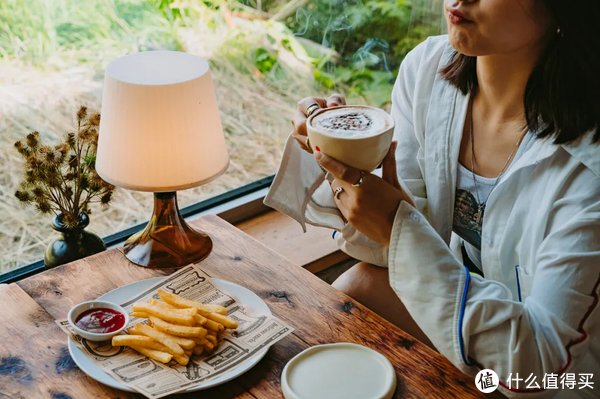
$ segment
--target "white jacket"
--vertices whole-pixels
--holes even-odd
[[[287,143],[282,164],[265,203],[290,215],[300,222],[336,228],[342,232],[339,236],[341,248],[357,259],[389,267],[391,285],[414,319],[439,351],[464,372],[474,376],[482,368],[492,369],[499,375],[503,393],[508,396],[582,398],[600,397],[600,314],[599,310],[600,262],[600,145],[591,143],[591,132],[572,145],[555,145],[549,140],[536,139],[503,175],[487,201],[482,230],[481,262],[485,278],[469,274],[460,257],[459,237],[452,233],[452,226],[458,157],[468,101],[468,97],[442,79],[436,71],[448,61],[452,51],[445,35],[429,39],[413,50],[402,63],[392,97],[392,112],[396,125],[398,171],[403,188],[412,194],[418,209],[402,201],[395,217],[389,251],[343,223],[335,207],[330,189],[313,157],[301,150],[290,137]],[[552,373],[559,375],[573,373],[578,381],[574,389],[527,390],[523,380],[533,375],[527,385],[544,387],[543,378],[553,379]],[[593,388],[580,389],[582,373],[592,373]],[[523,379],[515,390],[516,372]],[[512,372],[511,391],[507,386]]]

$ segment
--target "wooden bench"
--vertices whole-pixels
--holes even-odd
[[[352,258],[338,249],[336,242],[332,237],[333,230],[308,225],[306,234],[297,222],[288,216],[273,210],[264,213],[242,222],[235,224],[238,228],[288,259],[293,263],[301,266],[329,282],[333,280],[355,262]]]

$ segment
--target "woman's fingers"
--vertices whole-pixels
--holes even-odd
[[[313,153],[312,149],[309,144],[308,140],[308,136],[295,133],[291,133],[296,140],[302,149],[310,153]]]
[[[308,144],[307,139],[306,121],[309,115],[321,108],[326,107],[326,100],[322,98],[312,97],[306,97],[297,102],[297,110],[292,119],[293,131],[292,133],[294,137],[298,142],[302,149],[312,154],[312,150]]]
[[[326,99],[317,97],[306,97],[297,102],[297,110],[292,119],[293,131],[292,133],[294,137],[298,142],[302,149],[312,154],[312,150],[307,141],[307,133],[306,124],[307,118],[319,109],[333,106],[344,105],[345,101],[344,97],[337,93],[335,93]]]
[[[306,121],[310,115],[322,108],[332,107],[334,106],[346,104],[346,101],[342,95],[338,93],[334,93],[326,99],[318,97],[305,97],[296,104],[296,112],[292,119],[292,125],[294,129],[292,134],[302,149],[311,153],[313,152],[307,140],[308,133],[306,130]]]
[[[339,93],[335,93],[333,94],[327,98],[326,102],[326,106],[329,107],[344,105],[346,105],[346,101],[344,97],[340,94]]]
[[[341,213],[344,218],[344,222],[347,222],[345,215],[347,215],[349,210],[348,205],[347,205],[350,201],[350,191],[345,191],[349,188],[347,183],[339,180],[335,179],[330,183],[334,198],[334,201]]]
[[[317,151],[315,154],[315,157],[321,166],[337,179],[352,184],[356,183],[361,177],[361,171],[355,168],[348,166],[321,152]]]
[[[323,108],[327,107],[327,102],[325,99],[316,97],[306,97],[302,99],[297,103],[297,110],[307,117],[309,116],[307,112],[316,109]],[[313,107],[316,105],[318,108]]]
[[[296,112],[293,117],[292,122],[292,123],[294,127],[294,133],[305,136],[307,135],[306,124],[307,117],[300,111],[296,111]]]
[[[400,189],[397,173],[397,167],[396,163],[395,154],[397,146],[397,142],[393,141],[387,154],[384,159],[382,163],[382,178],[387,182],[396,188]]]

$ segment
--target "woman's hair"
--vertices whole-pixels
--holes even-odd
[[[524,99],[525,114],[528,128],[540,137],[552,137],[556,144],[573,142],[590,130],[595,129],[594,141],[600,141],[600,28],[600,1],[578,0],[543,0],[557,26],[556,34],[533,70],[527,84]],[[477,88],[476,65],[476,57],[455,53],[450,62],[441,69],[441,76],[466,94]]]

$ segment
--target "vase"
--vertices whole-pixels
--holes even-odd
[[[61,233],[61,237],[50,243],[45,252],[44,261],[46,268],[51,268],[77,260],[97,253],[105,250],[106,246],[100,237],[92,233],[85,230],[85,228],[89,223],[89,216],[85,213],[79,213],[79,225],[72,227],[66,226],[63,222],[63,214],[56,215],[52,223],[52,228]]]

